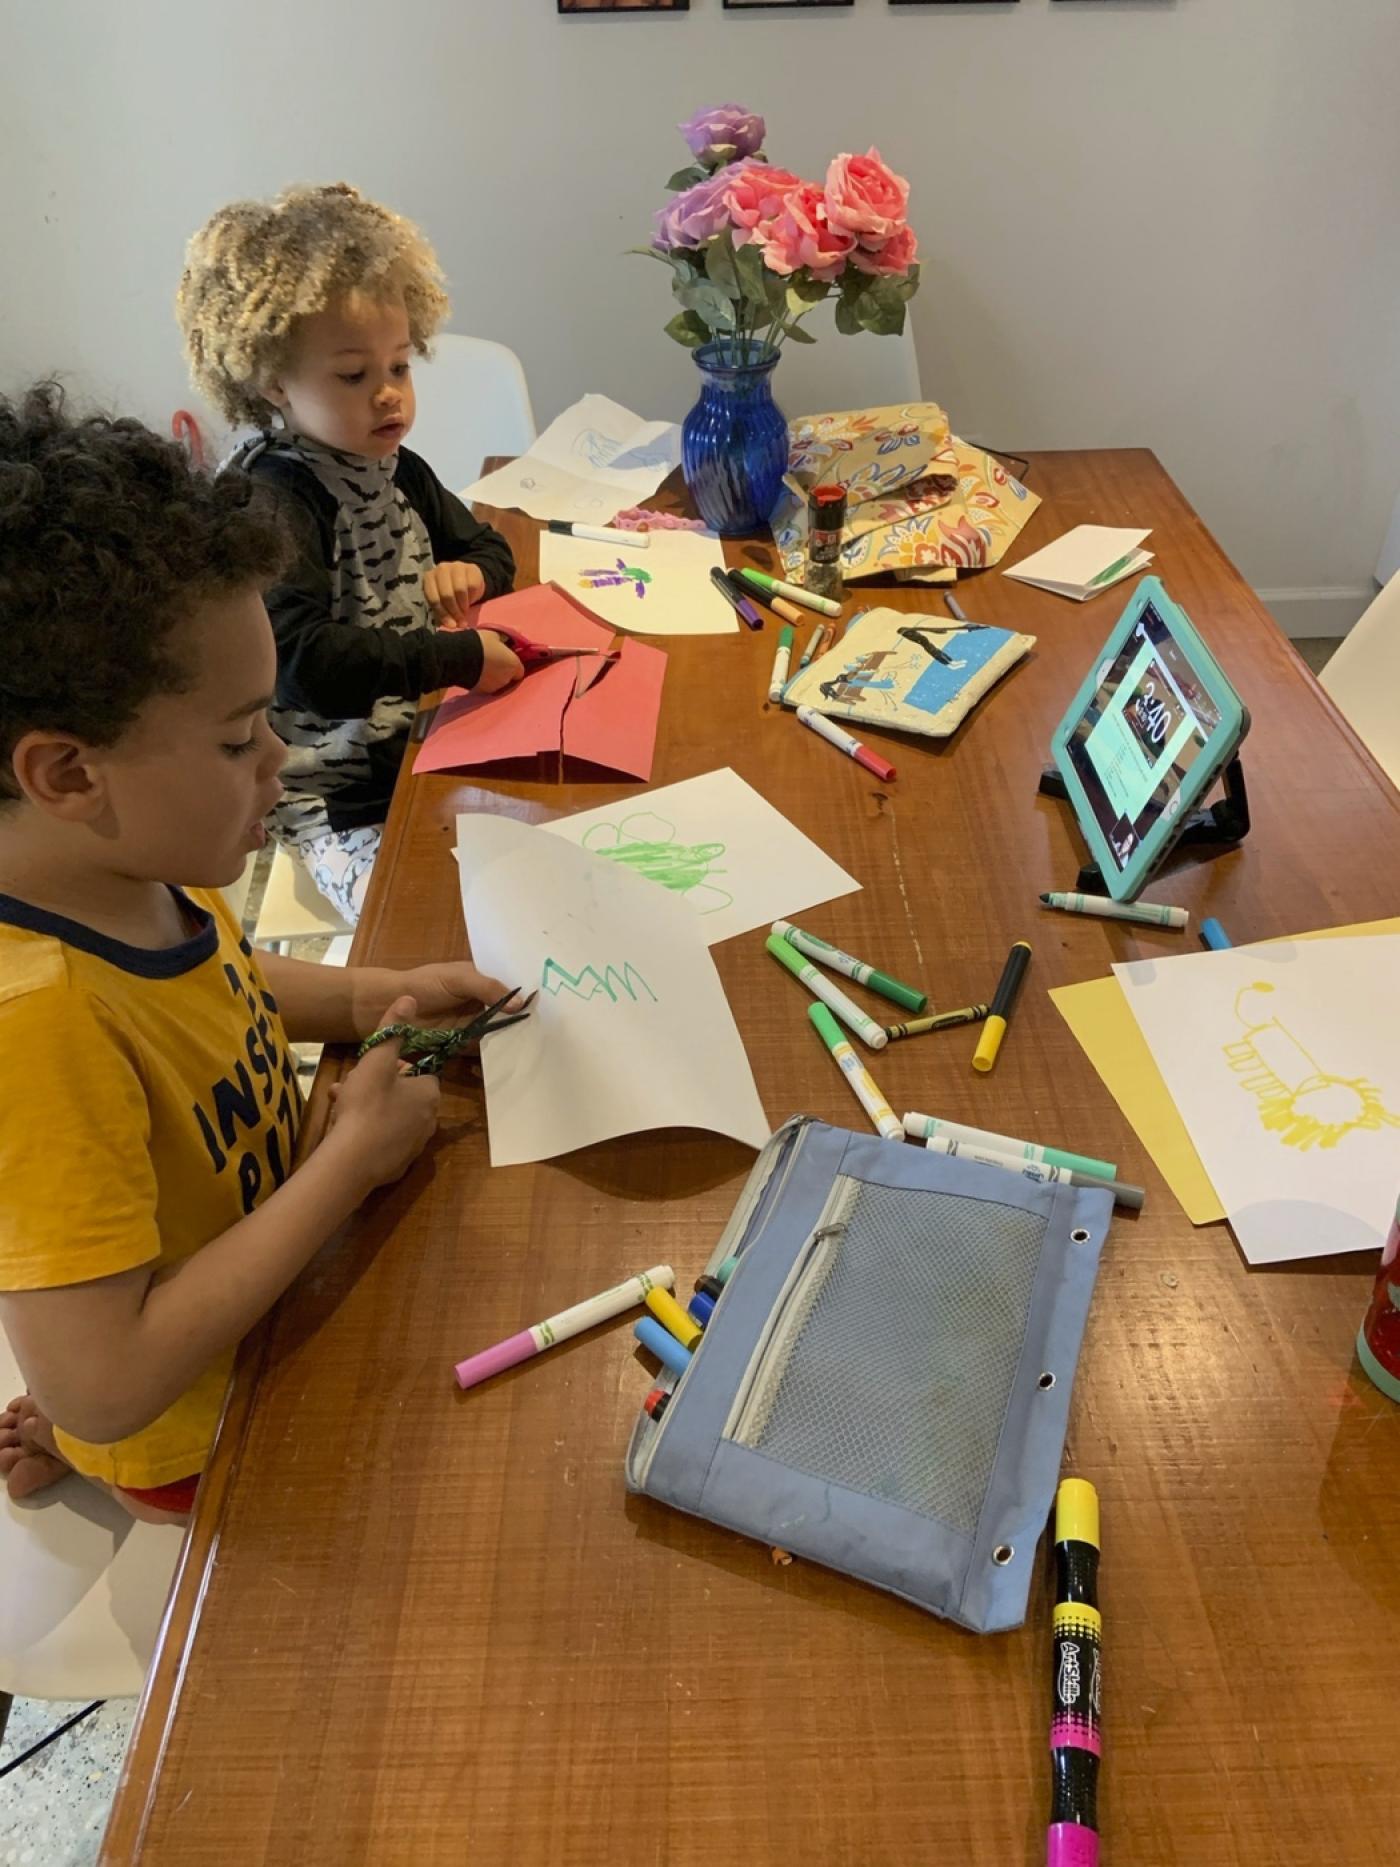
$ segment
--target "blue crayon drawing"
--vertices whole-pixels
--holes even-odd
[[[623,997],[634,1003],[641,1002],[639,994],[643,991],[654,1004],[658,998],[645,979],[630,962],[625,962],[620,970],[610,964],[601,971],[591,963],[575,974],[552,958],[546,958],[541,976],[540,989],[556,997],[563,991],[585,1002],[601,997],[616,1005]]]

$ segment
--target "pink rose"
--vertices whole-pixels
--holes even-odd
[[[915,261],[917,253],[917,239],[912,229],[906,225],[901,228],[877,250],[870,250],[858,244],[851,254],[850,263],[864,273],[875,275],[902,275],[907,273]]]
[[[829,225],[823,191],[814,183],[802,183],[787,194],[781,214],[763,229],[763,259],[770,270],[786,276],[805,266],[816,280],[829,282],[838,275],[855,243],[853,236]]]
[[[865,156],[841,155],[832,160],[827,172],[825,194],[827,214],[831,226],[848,234],[872,248],[892,238],[904,226],[909,190],[907,181],[890,172],[874,147]]]
[[[654,244],[663,249],[699,247],[730,225],[729,192],[750,168],[765,165],[745,163],[723,168],[674,197],[666,207],[657,211],[654,218]]]
[[[752,162],[734,165],[722,172],[726,181],[725,195],[731,219],[736,231],[736,246],[761,239],[760,227],[778,216],[791,192],[803,186],[799,176],[768,164]]]
[[[730,159],[748,157],[761,149],[765,134],[765,124],[762,118],[736,104],[723,104],[702,109],[678,128],[697,160],[703,160],[719,149],[733,150],[734,154]]]

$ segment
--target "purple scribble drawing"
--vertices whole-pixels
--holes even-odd
[[[585,570],[579,573],[580,588],[595,589],[621,586],[630,582],[635,595],[640,599],[645,599],[646,587],[652,580],[650,572],[638,567],[628,565],[620,558],[615,561],[615,569],[604,568]]]

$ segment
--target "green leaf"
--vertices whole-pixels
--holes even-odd
[[[737,301],[744,295],[736,270],[736,255],[731,235],[726,228],[711,241],[705,250],[706,270],[709,278],[729,300]]]
[[[727,297],[713,284],[707,280],[699,280],[693,284],[676,288],[675,295],[683,306],[697,314],[710,331],[731,330],[735,322],[733,307]]]
[[[809,308],[824,301],[830,293],[831,287],[829,282],[814,279],[809,272],[803,270],[793,275],[788,282],[788,292],[789,302],[795,296]]]
[[[790,283],[785,298],[785,308],[793,317],[800,317],[808,314],[827,297],[829,288],[824,286],[819,296],[813,296],[810,287],[805,291]]]
[[[710,171],[696,163],[676,171],[666,183],[667,188],[675,192],[683,191],[705,179]]]
[[[625,253],[652,257],[666,263],[671,263],[671,253],[649,245],[647,246],[635,246],[624,249]]]
[[[677,287],[690,284],[703,277],[689,251],[677,250],[669,255]]]
[[[770,286],[773,275],[769,273],[763,263],[761,247],[749,243],[734,250],[735,272],[745,301],[759,307],[766,307],[770,301]]]
[[[785,327],[785,335],[787,340],[801,344],[815,344],[816,338],[795,321]]]
[[[835,311],[835,323],[837,331],[842,334],[852,335],[858,333],[862,327],[852,300],[844,292],[837,303]]]
[[[677,313],[664,327],[666,334],[684,347],[696,348],[709,340],[711,333],[700,318],[688,310]]]
[[[892,305],[872,292],[868,292],[864,297],[856,302],[854,309],[861,328],[878,335],[894,335],[903,331],[905,315],[903,301],[896,299]]]

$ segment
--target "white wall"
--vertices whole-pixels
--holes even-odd
[[[672,309],[662,269],[621,249],[645,237],[664,179],[685,153],[671,126],[699,104],[736,97],[767,114],[773,158],[816,175],[831,152],[875,143],[913,182],[913,215],[927,262],[914,316],[926,392],[947,404],[960,431],[1009,447],[1152,445],[1253,583],[1314,628],[1358,613],[1400,480],[1400,3],[1396,0],[1028,0],[1013,4],[722,13],[719,0],[693,0],[689,14],[557,16],[553,0],[247,0],[217,7],[180,0],[0,0],[0,385],[55,368],[154,421],[188,398],[170,307],[185,235],[220,202],[301,179],[348,178],[422,222],[440,249],[456,298],[455,326],[509,341],[522,355],[542,420],[591,387],[654,415],[679,415],[690,400],[691,363],[660,332]]]

